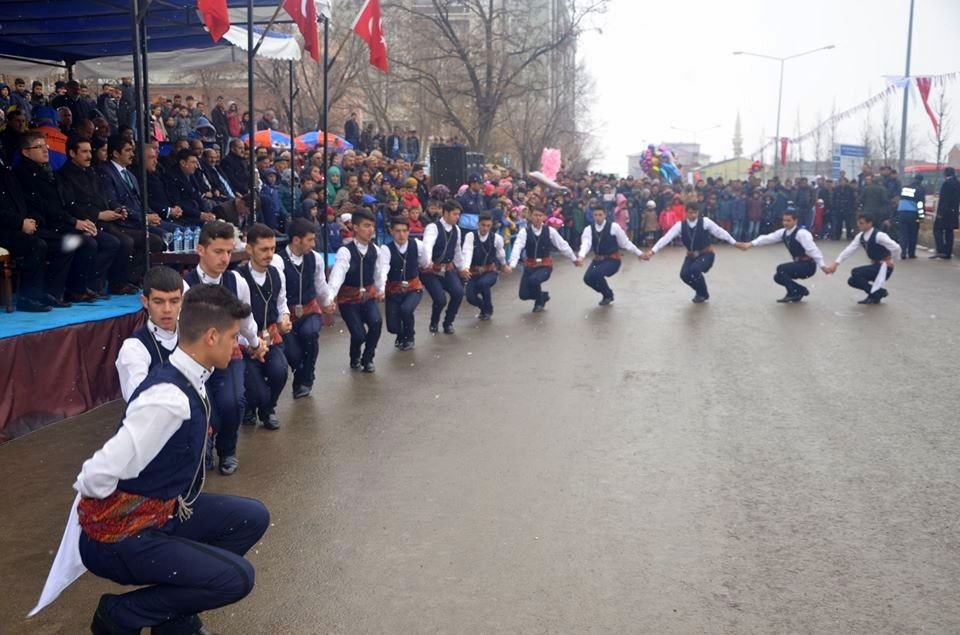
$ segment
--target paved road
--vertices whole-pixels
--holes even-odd
[[[616,305],[602,309],[569,263],[560,264],[549,287],[554,299],[540,316],[515,299],[517,276],[500,282],[494,321],[480,324],[464,309],[455,336],[421,334],[414,353],[396,354],[386,339],[373,377],[346,372],[346,336],[337,328],[322,334],[321,387],[310,400],[281,402],[282,431],[242,430],[240,472],[232,477],[210,476],[208,489],[261,497],[271,509],[274,524],[250,556],[258,569],[257,589],[244,603],[207,615],[208,625],[231,634],[580,632],[663,633],[955,633],[960,631],[959,435],[956,369],[959,266],[925,259],[897,264],[888,304],[862,308],[842,275],[813,278],[810,300],[786,307],[773,301],[783,293],[769,279],[785,250],[771,247],[743,253],[721,248],[710,282],[713,298],[707,306],[691,305],[691,292],[678,281],[679,250],[669,250],[648,264],[629,260],[615,280]],[[0,631],[14,633],[80,633],[101,594],[114,587],[87,575],[35,621],[21,620],[40,590],[72,496],[70,485],[80,463],[112,430],[120,408],[114,404],[0,448],[3,614]],[[840,243],[826,243],[828,257],[840,252]]]

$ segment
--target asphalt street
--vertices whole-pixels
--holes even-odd
[[[519,274],[504,277],[495,288],[495,319],[480,323],[465,303],[452,336],[426,333],[427,299],[420,306],[416,351],[397,353],[385,332],[372,377],[347,370],[347,336],[341,322],[322,334],[317,388],[309,399],[291,401],[288,388],[280,404],[281,430],[241,429],[239,472],[230,478],[211,473],[206,489],[260,498],[272,512],[272,527],[248,556],[257,568],[257,588],[245,601],[204,616],[208,625],[222,634],[420,633],[960,633],[960,448],[957,371],[960,265],[925,259],[898,263],[882,306],[858,306],[862,294],[845,285],[850,267],[866,263],[862,252],[830,278],[818,272],[802,304],[776,304],[783,291],[770,280],[786,250],[773,246],[744,253],[721,247],[709,281],[712,299],[698,306],[678,277],[682,251],[670,247],[647,264],[630,257],[612,283],[617,296],[613,307],[596,307],[599,296],[581,283],[582,271],[562,261],[547,286],[553,298],[542,315],[516,299]],[[0,633],[84,633],[100,594],[119,588],[87,574],[41,615],[27,621],[58,545],[79,466],[113,432],[122,409],[117,402],[0,447],[0,604]],[[844,245],[828,242],[821,245],[830,261]]]

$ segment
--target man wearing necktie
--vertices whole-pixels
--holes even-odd
[[[119,136],[114,136],[109,139],[108,146],[109,161],[98,166],[102,194],[111,209],[120,210],[122,218],[106,226],[106,230],[126,244],[124,251],[131,254],[130,271],[130,283],[139,284],[145,272],[145,253],[147,239],[144,229],[143,207],[139,186],[129,168],[133,162],[134,154],[134,145],[128,140]],[[164,246],[162,238],[158,233],[160,220],[158,215],[150,214],[146,221],[157,228],[149,233],[149,247],[152,252],[161,252]]]

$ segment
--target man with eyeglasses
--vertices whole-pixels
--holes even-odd
[[[27,132],[22,135],[20,147],[21,155],[19,164],[14,171],[20,182],[29,209],[38,214],[37,236],[47,242],[48,258],[62,259],[72,252],[73,258],[65,280],[56,280],[47,290],[54,301],[51,306],[61,307],[73,302],[90,302],[102,297],[94,287],[98,278],[98,248],[96,238],[98,230],[94,222],[75,218],[68,212],[60,194],[55,175],[49,163],[48,149],[42,132]],[[110,262],[116,252],[110,255]]]

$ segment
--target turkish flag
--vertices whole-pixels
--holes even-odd
[[[917,77],[916,81],[922,100],[923,104],[935,130],[935,134],[940,137],[940,123],[937,118],[936,114],[929,104],[929,98],[932,84],[931,77]]]
[[[305,41],[304,47],[315,61],[320,62],[320,47],[318,35],[316,6],[314,0],[284,0],[283,5],[284,10],[291,16],[297,25]]]
[[[388,72],[387,48],[382,26],[380,0],[366,0],[360,12],[354,22],[352,28],[368,45],[370,49],[370,63],[384,72]]]
[[[230,19],[226,0],[197,0],[197,9],[202,13],[204,22],[215,42],[220,40],[230,27]]]

